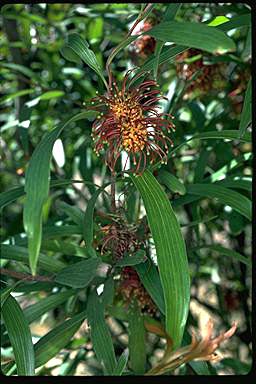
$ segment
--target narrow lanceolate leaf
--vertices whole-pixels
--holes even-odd
[[[177,178],[169,172],[168,172],[164,170],[159,171],[158,180],[166,186],[171,192],[178,193],[181,195],[183,195],[186,193],[186,189],[183,183]]]
[[[2,244],[1,247],[1,258],[4,259],[13,260],[22,262],[26,264],[29,264],[28,250],[24,247],[12,245]],[[58,272],[63,269],[66,265],[63,263],[57,260],[52,257],[47,256],[40,253],[39,256],[38,263],[40,267],[41,268],[46,271],[54,273]]]
[[[217,53],[221,54],[230,51],[235,51],[236,47],[232,39],[228,37],[225,33],[220,30],[201,23],[184,22],[168,21],[159,24],[146,32],[157,39],[167,42],[172,42],[189,47],[200,49],[212,53]]]
[[[34,347],[35,353],[35,361],[36,368],[44,364],[51,359],[67,345],[71,340],[73,336],[78,330],[86,317],[86,311],[83,311],[75,316],[54,328],[44,336],[36,343]]]
[[[35,364],[34,351],[31,334],[29,327],[28,322],[23,313],[19,305],[15,299],[10,295],[6,300],[2,308],[2,313],[4,321],[10,340],[12,346],[16,364],[17,370],[18,375],[23,376],[31,376],[35,374]]]
[[[6,300],[8,298],[12,291],[14,291],[16,287],[20,284],[21,284],[21,281],[18,281],[10,287],[6,287],[0,290],[1,305],[1,309]]]
[[[240,121],[239,128],[240,137],[242,137],[246,131],[247,128],[250,123],[251,123],[252,119],[252,112],[251,108],[252,100],[252,90],[251,79],[250,79],[246,90],[244,102]]]
[[[210,131],[197,134],[189,138],[185,141],[178,145],[168,153],[168,159],[170,159],[172,155],[182,148],[183,146],[188,144],[190,141],[198,139],[201,140],[216,139],[216,140],[220,139],[237,140],[241,141],[242,142],[251,142],[252,137],[250,136],[252,135],[247,132],[240,138],[239,131],[235,130],[225,130],[221,131]],[[161,166],[161,161],[158,162],[151,167],[151,170],[154,170]]]
[[[109,375],[113,374],[117,363],[116,360],[113,344],[110,333],[104,318],[104,307],[101,302],[96,292],[94,290],[89,296],[88,300],[87,311],[87,315],[90,328],[91,332],[91,338],[94,350],[96,354],[98,361],[103,365],[105,372]]]
[[[63,129],[69,124],[78,120],[87,118],[92,115],[88,112],[84,112],[74,116],[63,124],[61,124],[45,136],[36,148],[30,161],[26,174],[25,187],[26,197],[23,216],[24,227],[28,237],[28,243],[30,267],[33,275],[35,275],[41,242],[42,232],[42,216],[43,206],[47,199],[49,190],[50,167],[50,163],[52,155],[52,149],[55,141],[59,136]]]
[[[251,25],[251,21],[252,17],[251,13],[246,13],[248,14],[245,14],[233,17],[226,23],[219,25],[218,24],[218,29],[219,29],[225,32],[230,30],[233,29]]]
[[[129,344],[130,366],[133,372],[138,375],[143,375],[145,372],[146,356],[145,333],[144,321],[142,315],[140,311],[137,307],[131,307],[128,317],[129,324],[128,328]]]
[[[94,210],[97,199],[99,195],[103,190],[102,188],[99,188],[93,195],[89,201],[84,215],[83,222],[83,235],[85,242],[86,246],[90,249],[92,248],[93,236],[93,232],[94,222],[93,218]]]
[[[72,62],[77,56],[80,58],[98,74],[103,81],[105,85],[107,85],[100,66],[94,53],[89,47],[87,41],[82,38],[79,34],[75,33],[68,35],[68,40],[66,45],[62,51],[63,56],[70,60],[71,56],[73,58]]]
[[[163,21],[170,21],[174,19],[181,5],[180,3],[176,3],[172,4],[169,4],[167,7],[165,12],[163,16]],[[164,46],[164,42],[158,41],[156,44],[155,53],[154,72],[154,77],[157,78],[157,73],[159,62],[160,55],[163,47]]]
[[[251,260],[247,257],[231,249],[226,248],[220,245],[216,244],[209,245],[205,244],[206,245],[203,245],[193,248],[193,250],[204,249],[209,249],[217,252],[223,255],[231,257],[236,260],[241,262],[251,267]]]
[[[34,321],[40,317],[45,313],[55,308],[65,301],[70,297],[75,294],[76,290],[69,289],[69,290],[51,295],[50,296],[40,300],[40,301],[25,308],[24,313],[25,316],[29,323],[33,322]]]
[[[58,283],[69,286],[73,288],[83,288],[89,285],[89,284],[96,275],[97,268],[101,261],[99,258],[91,258],[74,264],[65,268],[56,275],[55,280]]]
[[[238,212],[250,220],[251,220],[252,210],[252,203],[248,198],[241,194],[236,191],[223,187],[219,185],[207,184],[194,184],[187,187],[188,193],[211,198],[217,198],[220,202],[225,204],[231,207]]]
[[[113,372],[113,376],[121,376],[126,367],[128,361],[129,355],[129,350],[127,349],[122,353],[117,362],[117,364]]]
[[[131,176],[132,180],[138,189],[142,197],[147,214],[148,221],[155,244],[160,277],[164,293],[166,316],[166,330],[172,339],[174,348],[177,348],[181,342],[188,313],[190,297],[190,281],[187,257],[185,244],[179,224],[166,195],[160,185],[154,177],[149,171],[145,171],[143,175],[137,177]]]
[[[125,256],[116,263],[116,266],[120,267],[127,266],[133,266],[141,263],[146,261],[145,252],[144,250],[139,250],[134,254]]]
[[[62,202],[58,202],[58,208],[62,211],[75,223],[80,227],[82,228],[83,226],[83,213],[81,209],[75,206],[73,206],[64,202],[60,201]]]

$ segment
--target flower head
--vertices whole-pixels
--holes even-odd
[[[97,154],[106,148],[106,163],[113,172],[117,162],[123,150],[127,155],[124,168],[125,170],[129,158],[131,165],[130,170],[136,173],[142,173],[148,163],[153,163],[158,156],[162,162],[167,162],[168,145],[172,145],[172,140],[164,134],[174,128],[174,124],[171,121],[173,117],[169,114],[159,113],[157,106],[157,102],[164,98],[160,93],[154,80],[146,80],[142,82],[136,87],[130,85],[146,73],[142,71],[129,80],[129,76],[132,70],[129,70],[122,81],[122,86],[119,90],[115,81],[113,81],[106,95],[93,98],[91,109],[97,110],[100,113],[93,124],[92,136],[95,144],[95,150]]]

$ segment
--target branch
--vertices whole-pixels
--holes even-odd
[[[27,274],[19,272],[17,272],[3,268],[0,268],[0,274],[6,275],[14,278],[19,280],[34,281],[52,282],[53,280],[53,276],[44,276],[38,275],[34,276]]]

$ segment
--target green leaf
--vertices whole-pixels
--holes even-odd
[[[92,258],[73,264],[65,268],[58,273],[55,278],[55,282],[75,288],[83,288],[89,285],[90,282],[92,281],[96,274],[97,268],[102,260],[98,258]]]
[[[53,329],[44,336],[34,345],[35,355],[35,362],[36,368],[44,364],[55,356],[61,350],[69,343],[73,336],[78,330],[86,317],[86,310],[69,319],[62,323]]]
[[[244,179],[242,177],[240,178],[235,179],[233,178],[227,178],[223,180],[216,182],[222,186],[229,188],[246,190],[247,191],[251,193],[252,193],[252,180]]]
[[[112,375],[115,369],[117,363],[116,360],[113,344],[109,330],[105,322],[104,315],[104,307],[101,302],[96,292],[92,291],[88,297],[87,312],[88,320],[90,328],[91,338],[94,350],[96,354],[98,360],[103,366],[105,370],[108,375]]]
[[[157,63],[157,58],[153,55],[145,62],[139,70],[140,71],[149,71],[153,69],[157,65],[160,65],[166,62],[172,62],[176,56],[183,52],[187,49],[185,46],[182,46],[178,45],[180,46],[170,47],[164,47],[162,50],[160,56],[159,54],[158,64]]]
[[[135,266],[136,272],[138,273],[140,280],[148,293],[149,293],[152,299],[162,313],[163,314],[165,314],[165,306],[163,290],[160,279],[159,274],[156,267],[153,263],[153,262],[149,260],[144,263]]]
[[[17,366],[17,372],[19,376],[33,376],[35,373],[35,360],[34,351],[31,334],[27,320],[24,316],[23,312],[20,307],[16,300],[10,295],[6,300],[2,308],[2,313],[4,321],[10,340],[12,346],[16,364]]]
[[[24,195],[25,195],[24,187],[16,187],[1,193],[0,196],[0,206],[1,210],[3,208],[7,205],[11,203]],[[50,187],[60,187],[66,185],[68,185],[74,183],[78,183],[91,184],[90,182],[78,180],[67,180],[63,179],[65,180],[51,180],[50,183]]]
[[[19,97],[35,92],[34,89],[24,89],[11,94],[9,94],[0,98],[0,105],[10,101],[18,97]]]
[[[248,198],[241,194],[235,191],[226,188],[219,185],[209,184],[195,184],[187,186],[188,193],[211,198],[217,198],[220,202],[225,204],[231,207],[238,212],[250,220],[251,220],[251,202]]]
[[[166,195],[158,182],[150,172],[146,170],[141,177],[130,176],[140,193],[142,197],[145,207],[148,221],[155,244],[160,277],[164,293],[166,313],[166,330],[172,339],[174,348],[177,348],[181,342],[188,314],[190,297],[190,279],[185,244],[179,224]]]
[[[88,201],[86,210],[83,219],[83,236],[86,246],[90,249],[92,249],[93,237],[94,220],[93,219],[95,205],[98,197],[100,193],[104,191],[104,189],[103,188],[99,188],[92,196],[89,201]]]
[[[50,91],[46,92],[39,96],[34,99],[31,100],[25,103],[25,105],[29,108],[33,107],[38,104],[41,100],[49,100],[51,99],[60,97],[64,95],[64,92],[59,90],[53,90],[55,91]]]
[[[30,323],[31,323],[40,317],[45,313],[57,307],[64,302],[71,296],[75,294],[77,292],[74,290],[70,289],[63,292],[61,292],[51,295],[48,297],[42,299],[35,304],[33,304],[25,308],[24,313],[25,316],[29,324]]]
[[[43,206],[48,197],[50,172],[50,163],[52,155],[52,149],[55,141],[59,136],[63,129],[67,127],[70,123],[92,116],[90,112],[82,112],[56,127],[54,130],[46,134],[35,150],[31,158],[25,177],[25,184],[26,200],[25,200],[23,216],[24,227],[28,237],[28,243],[30,266],[33,275],[35,275],[41,242],[42,232],[42,216]]]
[[[248,257],[244,256],[237,252],[231,249],[229,249],[219,245],[209,245],[205,244],[194,248],[193,246],[192,250],[207,249],[209,249],[217,252],[223,255],[231,257],[251,267],[251,261]]]
[[[74,256],[87,258],[89,256],[87,248],[78,246],[79,245],[73,244],[69,241],[57,240],[48,240],[50,239],[44,240],[43,238],[42,243],[42,250],[49,250],[55,252],[59,252],[63,254],[64,255],[70,255]]]
[[[81,209],[75,206],[70,205],[63,201],[59,201],[61,202],[58,202],[57,207],[61,209],[60,210],[67,214],[68,217],[81,228],[83,227],[83,219],[84,215]]]
[[[129,355],[129,350],[127,349],[122,353],[117,362],[117,364],[113,372],[113,376],[121,376],[123,372],[126,367],[128,361]]]
[[[131,306],[128,315],[129,326],[128,327],[129,346],[130,366],[133,372],[137,375],[142,375],[145,373],[146,357],[145,333],[144,320],[139,309],[135,306]]]
[[[124,256],[123,258],[119,260],[116,264],[117,267],[129,266],[133,266],[139,264],[143,262],[145,262],[145,251],[143,250],[138,250],[135,254],[129,255]]]
[[[180,3],[175,3],[177,4],[169,4],[167,7],[165,12],[163,16],[163,21],[170,21],[174,19],[181,5]],[[159,62],[161,52],[164,45],[164,43],[162,42],[158,42],[156,43],[155,54],[155,60],[153,68],[154,73],[154,77],[157,78],[157,73]]]
[[[224,130],[222,131],[210,131],[197,134],[189,138],[188,139],[177,146],[172,150],[168,152],[168,159],[170,159],[172,155],[180,149],[185,145],[187,145],[190,141],[198,139],[202,140],[213,139],[221,139],[238,140],[242,142],[251,142],[251,135],[247,131],[242,138],[239,137],[239,132],[236,130]],[[161,161],[158,162],[151,167],[151,170],[154,170],[161,166]]]
[[[2,244],[1,247],[1,255],[2,259],[5,259],[18,261],[22,262],[29,265],[29,261],[28,252],[27,248],[22,247],[13,245]],[[41,254],[39,254],[39,257],[38,261],[39,267],[46,271],[54,273],[58,272],[63,269],[66,265],[63,263],[57,260],[52,257]]]
[[[210,26],[215,27],[220,25],[229,21],[230,19],[225,16],[218,16],[214,18],[211,22],[206,25]]]
[[[107,84],[102,72],[102,70],[93,51],[89,49],[89,45],[88,44],[79,34],[75,33],[68,35],[68,40],[66,46],[66,51],[62,49],[62,53],[66,54],[67,52],[67,48],[70,49],[73,60],[71,61],[75,61],[74,57],[78,56],[89,66],[98,74],[106,86],[107,88]],[[68,56],[71,57],[69,52]]]
[[[15,290],[16,287],[20,284],[21,284],[21,281],[18,281],[15,283],[10,287],[6,287],[0,290],[1,305],[1,309],[3,305],[8,297],[11,293],[11,292]]]
[[[189,47],[200,49],[208,52],[216,54],[216,53],[221,54],[225,53],[229,51],[235,51],[236,49],[235,43],[223,32],[219,29],[210,27],[202,23],[167,21],[169,22],[164,22],[157,25],[145,33],[143,34],[148,34],[160,40],[167,42],[171,42]]]
[[[218,25],[218,29],[219,29],[225,32],[230,30],[233,29],[251,25],[251,17],[252,17],[251,13],[247,13],[242,15],[236,16],[230,19],[229,20],[228,22],[220,25]]]
[[[157,178],[158,178],[159,182],[164,184],[171,192],[176,193],[183,195],[186,193],[186,189],[184,185],[180,180],[170,173],[164,170],[160,170],[160,171]]]
[[[252,102],[252,89],[251,78],[248,83],[246,91],[245,96],[243,107],[241,115],[241,118],[239,126],[239,131],[240,137],[243,137],[249,124],[251,123],[252,119],[252,110],[251,106]]]

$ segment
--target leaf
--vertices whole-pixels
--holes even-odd
[[[142,197],[146,211],[148,221],[155,244],[160,277],[164,293],[166,313],[166,330],[172,339],[174,348],[177,348],[181,342],[188,313],[190,297],[190,279],[185,244],[179,224],[166,195],[158,182],[150,172],[146,170],[141,177],[130,176],[140,193]]]
[[[20,97],[34,92],[34,89],[24,89],[11,94],[7,94],[7,95],[0,98],[0,105],[10,101],[18,97]]]
[[[164,170],[160,170],[158,177],[159,182],[163,183],[171,192],[176,193],[183,195],[186,193],[186,189],[184,185],[180,180],[170,173]]]
[[[215,53],[221,54],[225,53],[229,51],[236,51],[236,46],[232,39],[228,37],[225,33],[218,29],[210,27],[202,23],[168,21],[159,24],[155,26],[144,34],[150,35],[160,40],[167,42],[171,42],[189,47],[195,48],[212,53],[217,54]]]
[[[135,266],[135,269],[138,274],[143,285],[160,311],[164,314],[165,314],[165,306],[163,290],[160,279],[159,274],[156,267],[153,263],[153,262],[149,260],[142,264],[140,264]]]
[[[12,291],[14,291],[16,287],[20,284],[21,284],[21,281],[18,281],[15,283],[10,287],[6,287],[0,290],[1,304],[1,309],[6,300],[8,298]]]
[[[115,292],[114,281],[112,276],[110,276],[105,280],[104,285],[104,289],[102,294],[101,297],[104,308],[105,307],[108,305],[112,305],[114,298]]]
[[[143,250],[139,250],[134,254],[125,256],[117,262],[115,266],[119,267],[128,266],[132,266],[145,262],[145,251]]]
[[[218,29],[219,29],[225,32],[230,30],[233,29],[251,25],[251,13],[247,13],[242,15],[236,16],[230,19],[229,20],[228,22],[220,25],[218,25]]]
[[[28,249],[23,247],[13,245],[2,244],[1,247],[1,255],[2,259],[14,260],[22,262],[26,264],[29,264]],[[43,270],[54,273],[59,271],[63,269],[66,265],[63,263],[57,260],[52,257],[41,254],[39,254],[38,264]]]
[[[1,210],[3,208],[25,194],[24,187],[16,187],[7,191],[0,193],[0,206]],[[90,182],[78,180],[68,180],[62,179],[64,180],[51,180],[50,183],[50,187],[59,187],[73,183],[78,183],[91,184]]]
[[[68,217],[81,228],[83,227],[83,219],[84,215],[81,209],[75,206],[70,205],[63,201],[59,201],[61,202],[58,202],[57,207],[61,209],[60,210],[67,214]]]
[[[225,16],[218,16],[214,18],[211,22],[206,25],[210,26],[215,27],[220,25],[229,21],[230,19]]]
[[[247,191],[251,193],[252,193],[252,180],[243,179],[242,177],[240,178],[235,179],[231,178],[227,178],[223,180],[216,182],[222,186],[229,188],[246,190]]]
[[[242,137],[243,137],[249,124],[251,123],[252,119],[252,110],[251,106],[252,102],[252,89],[251,78],[248,83],[245,95],[243,107],[241,115],[241,118],[239,126],[239,136]]]
[[[30,323],[31,323],[42,316],[45,313],[57,307],[65,301],[71,296],[72,296],[77,292],[74,290],[70,289],[63,292],[61,292],[54,294],[42,299],[36,303],[29,306],[24,309],[24,314],[29,324]]]
[[[93,241],[93,234],[94,222],[93,218],[95,205],[98,197],[100,193],[104,191],[104,189],[103,188],[99,188],[92,196],[89,201],[88,201],[86,210],[83,219],[83,236],[86,246],[91,250],[93,249],[92,245]]]
[[[160,65],[168,61],[168,62],[172,62],[176,56],[183,52],[187,49],[185,46],[182,46],[178,45],[180,46],[170,47],[165,47],[163,48],[159,57],[158,65]],[[139,70],[140,71],[149,71],[153,69],[157,64],[157,59],[156,57],[152,55],[152,57],[147,60],[142,66]]]
[[[118,360],[117,363],[117,364],[113,372],[113,376],[121,376],[123,372],[126,367],[128,361],[129,355],[129,351],[127,348],[121,355]]]
[[[163,16],[163,21],[170,21],[174,19],[177,13],[181,6],[180,2],[175,4],[169,4],[167,7],[165,12]],[[154,77],[157,78],[157,73],[159,62],[161,52],[164,45],[164,43],[162,42],[158,42],[156,43],[155,54],[155,60],[153,69],[154,73]]]
[[[104,367],[108,375],[112,375],[115,369],[117,363],[116,360],[113,344],[109,330],[105,322],[104,315],[104,307],[101,303],[96,292],[92,291],[88,297],[87,312],[88,320],[90,328],[91,340],[92,340],[93,348],[96,354],[98,360]]]
[[[73,33],[68,36],[68,40],[63,52],[63,48],[62,50],[62,54],[66,54],[67,52],[67,48],[70,50],[68,54],[68,56],[73,58],[72,62],[76,60],[74,58],[78,56],[89,66],[98,74],[106,86],[107,88],[107,84],[102,72],[102,70],[93,51],[89,49],[89,46],[87,42],[80,35],[76,33]],[[64,55],[65,58],[69,58],[66,56]],[[72,52],[71,54],[69,53]]]
[[[133,372],[137,375],[142,375],[145,373],[146,357],[145,332],[144,321],[142,315],[140,311],[137,307],[132,306],[129,311],[128,318],[129,323],[128,328],[128,332],[129,342],[128,344],[129,348],[130,362],[130,366]]]
[[[231,257],[245,264],[250,267],[251,267],[251,260],[247,257],[231,249],[226,248],[220,245],[209,245],[205,244],[191,249],[195,250],[204,249],[209,249],[217,252],[223,255]]]
[[[4,321],[10,340],[12,346],[16,364],[17,366],[17,372],[19,376],[33,376],[35,373],[35,362],[34,351],[31,334],[28,323],[19,305],[15,299],[10,295],[6,300],[2,308],[2,313]]]
[[[69,319],[62,323],[53,329],[45,335],[34,345],[35,355],[35,362],[36,368],[44,364],[55,356],[61,350],[69,343],[73,336],[78,330],[86,317],[86,310]]]
[[[220,202],[228,205],[241,214],[250,220],[251,220],[251,202],[248,198],[241,194],[235,191],[226,188],[219,185],[209,184],[195,184],[187,186],[188,193],[206,197],[215,198],[219,199]]]
[[[59,252],[63,254],[64,255],[68,255],[86,258],[90,257],[89,256],[87,248],[78,246],[79,245],[74,244],[69,241],[57,240],[44,240],[43,238],[42,243],[42,250],[49,250],[53,252]]]
[[[168,159],[170,159],[172,155],[185,145],[187,145],[190,141],[198,139],[202,140],[213,139],[221,139],[238,140],[242,142],[251,142],[251,135],[247,131],[242,138],[239,137],[239,132],[236,130],[225,130],[223,131],[210,131],[197,134],[189,138],[188,139],[177,146],[172,150],[168,152]],[[151,167],[151,171],[156,169],[163,164],[161,162],[160,160],[159,162],[155,164]]]
[[[55,278],[55,282],[75,288],[83,288],[89,285],[89,284],[96,275],[97,268],[102,260],[98,258],[91,258],[74,264],[65,268],[58,273]]]
[[[56,90],[52,91],[48,91],[37,97],[36,98],[29,101],[24,104],[29,108],[33,107],[38,104],[41,100],[49,100],[51,99],[60,97],[64,95],[64,92],[59,90]]]
[[[25,200],[23,216],[24,227],[28,237],[29,260],[32,274],[35,275],[41,242],[42,232],[42,216],[43,206],[47,199],[49,190],[50,167],[50,163],[52,155],[52,149],[55,141],[59,136],[63,129],[67,127],[71,123],[91,116],[91,112],[82,112],[56,127],[54,130],[46,134],[33,153],[25,177],[25,184],[26,200]]]

